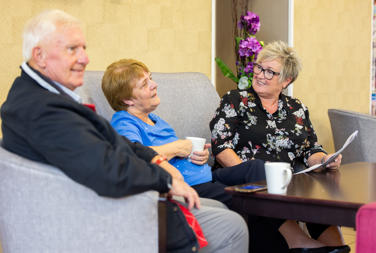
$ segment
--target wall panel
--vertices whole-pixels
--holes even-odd
[[[294,45],[303,62],[303,70],[294,85],[294,96],[301,99],[310,110],[310,115],[320,141],[328,151],[333,151],[333,146],[330,125],[326,109],[333,108],[346,109],[365,113],[369,113],[370,99],[371,27],[372,0],[329,0],[294,0]]]

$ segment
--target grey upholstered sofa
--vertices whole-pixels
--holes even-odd
[[[343,145],[349,135],[357,129],[359,132],[357,138],[343,151],[342,156],[343,154],[342,164],[360,161],[372,162],[376,162],[376,117],[366,114],[351,111],[335,109],[328,109],[328,115],[330,120],[335,148],[337,150]]]
[[[104,198],[97,195],[91,190],[74,182],[56,168],[25,159],[0,148],[0,240],[4,253],[81,252],[117,253],[122,252],[130,252],[147,253],[158,252],[158,192],[152,191],[119,199]],[[219,102],[219,98],[214,88],[207,77],[203,74],[197,73],[153,73],[153,77],[159,85],[158,93],[162,102],[157,113],[164,118],[176,129],[179,137],[190,136],[210,137],[208,124]],[[96,104],[97,113],[110,120],[113,111],[109,106],[102,93],[100,86],[103,72],[99,71],[87,71],[84,86],[76,90],[86,102]]]

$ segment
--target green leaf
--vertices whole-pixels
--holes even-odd
[[[229,78],[235,82],[237,84],[239,80],[233,73],[231,70],[220,58],[216,57],[215,60],[222,73],[224,76]]]
[[[239,45],[240,41],[241,40],[244,38],[240,37],[236,37],[235,39],[236,45]]]

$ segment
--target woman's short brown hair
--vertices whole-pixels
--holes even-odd
[[[143,76],[145,72],[149,74],[149,69],[142,62],[132,59],[122,59],[115,62],[108,66],[106,70],[102,79],[102,89],[110,105],[115,111],[126,110],[128,107],[123,101],[127,99],[131,99],[133,95],[134,81],[137,80]]]

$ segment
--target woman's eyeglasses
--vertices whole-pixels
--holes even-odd
[[[253,70],[255,74],[261,74],[259,73],[263,72],[264,76],[267,80],[271,80],[274,76],[275,75],[280,75],[280,73],[273,71],[269,69],[265,69],[260,65],[256,63],[254,63],[254,65]]]

